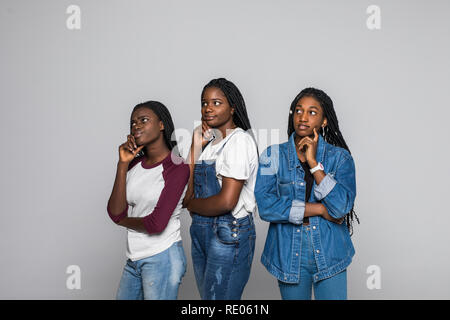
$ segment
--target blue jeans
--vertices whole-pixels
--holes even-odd
[[[182,245],[182,241],[178,241],[169,248],[164,251],[153,256],[135,261],[127,260],[120,282],[117,296],[117,300],[177,300],[178,289],[186,270],[186,259]]]
[[[316,300],[347,300],[347,284],[346,269],[330,278],[324,279],[313,284],[313,275],[318,272],[312,247],[310,226],[306,226],[302,225],[301,254],[300,271],[300,282],[296,284],[285,283],[278,280],[281,296],[283,300],[311,300],[312,290],[314,287],[314,296]]]
[[[215,217],[205,217],[194,214],[190,230],[192,241],[192,257],[196,282],[202,300],[240,300],[245,286],[249,278],[254,253],[256,233],[252,215],[250,215],[236,220],[231,214]]]

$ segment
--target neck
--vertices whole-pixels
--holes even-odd
[[[151,164],[159,162],[166,158],[168,154],[170,151],[168,147],[166,145],[162,136],[161,134],[161,137],[157,140],[149,144],[145,147],[146,151],[147,159],[147,164]]]
[[[216,129],[220,131],[222,135],[223,138],[225,138],[227,134],[227,130],[231,130],[236,128],[237,127],[232,120],[219,127],[216,127]]]

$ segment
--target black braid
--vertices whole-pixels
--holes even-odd
[[[327,126],[319,131],[319,134],[322,134],[325,141],[335,146],[341,147],[351,153],[340,131],[337,118],[332,100],[326,93],[321,90],[313,88],[305,88],[297,95],[291,104],[288,122],[288,128],[287,132],[289,137],[295,131],[293,123],[293,116],[297,104],[300,99],[306,96],[311,97],[318,101],[322,108],[324,113],[324,116],[327,120]],[[354,210],[353,206],[349,213],[345,217],[346,223],[351,235],[353,234],[353,227],[352,223],[355,218],[359,225],[359,219]]]
[[[141,103],[135,106],[132,113],[139,108],[147,108],[151,110],[156,114],[160,121],[162,121],[164,126],[163,135],[165,143],[168,148],[171,152],[173,148],[177,147],[177,143],[176,139],[171,139],[174,131],[174,126],[171,115],[167,107],[160,102],[156,101],[146,101],[148,102]],[[145,155],[145,148],[143,148],[137,156]],[[131,131],[131,123],[130,125],[130,133]]]
[[[233,117],[233,121],[236,126],[241,128],[246,131],[248,131],[256,143],[256,140],[252,131],[250,121],[247,112],[245,102],[241,93],[234,83],[224,78],[217,78],[219,79],[214,79],[204,86],[201,95],[202,99],[205,90],[210,87],[214,87],[220,89],[224,94],[227,99],[229,104],[234,110]]]

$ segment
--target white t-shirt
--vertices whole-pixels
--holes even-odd
[[[180,227],[180,215],[182,211],[182,200],[186,191],[189,174],[189,167],[181,158],[170,153],[165,159],[150,166],[145,165],[145,157],[137,157],[130,163],[126,179],[126,186],[127,208],[118,216],[112,216],[108,208],[109,215],[116,223],[125,217],[141,217],[147,232],[139,232],[132,229],[127,229],[127,248],[126,255],[130,260],[134,261],[155,255],[167,249],[174,243],[181,240]]]
[[[210,160],[215,161],[216,176],[221,187],[222,185],[222,176],[241,180],[246,180],[241,191],[238,203],[232,211],[232,215],[236,218],[241,218],[246,216],[250,213],[256,213],[256,202],[254,194],[254,189],[256,180],[258,165],[258,154],[256,144],[252,136],[241,128],[236,128],[222,140],[218,142],[213,141],[209,143],[200,155],[199,160]]]

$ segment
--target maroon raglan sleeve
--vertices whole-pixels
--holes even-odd
[[[161,233],[166,228],[172,214],[179,202],[189,178],[190,172],[189,167],[186,163],[175,164],[171,160],[163,162],[163,176],[165,183],[157,203],[152,213],[142,219],[146,229],[149,234]]]
[[[107,206],[107,211],[109,216],[113,222],[117,224],[118,223],[124,218],[127,217],[128,209],[129,208],[128,203],[127,205],[123,212],[116,216],[111,213],[109,206]],[[138,157],[133,159],[130,163],[128,167],[128,171],[131,169],[142,160],[143,157],[141,156]]]

